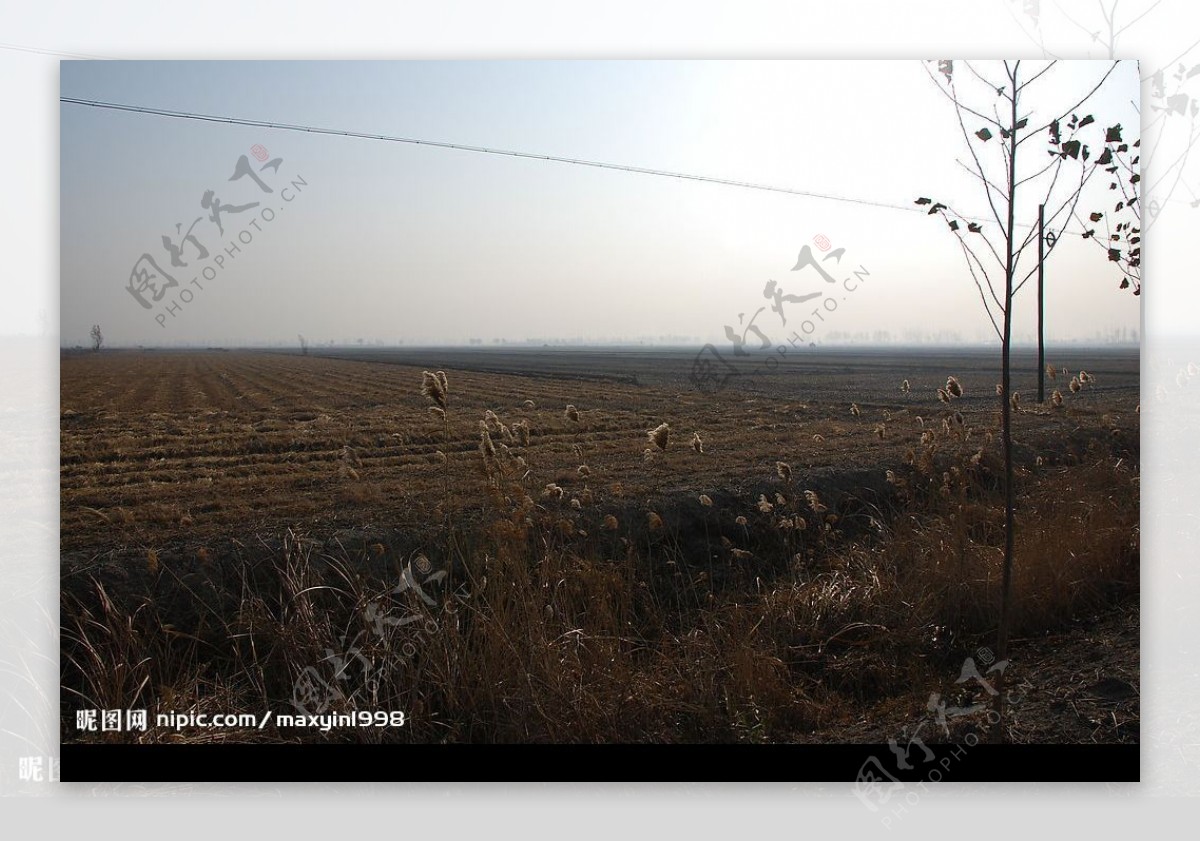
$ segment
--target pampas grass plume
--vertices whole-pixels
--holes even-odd
[[[654,429],[647,432],[647,436],[650,443],[660,451],[666,451],[669,442],[670,432],[669,424],[664,422]]]
[[[422,377],[421,394],[431,399],[444,412],[448,405],[448,383],[445,373],[439,370],[435,373],[424,371]]]

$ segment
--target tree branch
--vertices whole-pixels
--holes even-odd
[[[933,82],[936,88],[959,107],[995,126],[1000,127],[1000,124],[994,120],[974,110],[962,105],[958,102],[957,98],[939,84],[928,67],[922,63],[922,67]]]
[[[1039,134],[1050,127],[1055,120],[1061,121],[1064,117],[1072,113],[1095,94],[1104,83],[1115,70],[1119,66],[1120,62],[1114,61],[1108,70],[1094,87],[1081,99],[1072,106],[1047,123],[1027,134],[1016,142],[1019,144]]]
[[[984,294],[982,285],[971,262],[973,255],[963,240],[959,236],[960,246],[962,247],[969,271],[980,295],[986,313],[998,338],[1003,340],[1000,328]],[[988,288],[995,299],[995,292],[989,277],[980,263],[980,271],[988,283]],[[978,263],[978,258],[974,260]]]
[[[1053,68],[1057,63],[1057,59],[1056,59],[1049,62],[1047,66],[1020,85],[1017,92],[1019,94],[1021,90],[1030,85],[1043,75]]]

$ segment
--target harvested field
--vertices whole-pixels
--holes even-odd
[[[309,354],[252,351],[64,353],[60,374],[64,680],[70,690],[94,703],[230,711],[289,706],[301,673],[348,639],[358,640],[377,682],[355,672],[335,705],[406,709],[413,724],[383,739],[481,741],[846,741],[922,714],[923,699],[995,630],[999,541],[997,354],[992,351],[810,351],[761,376],[754,389],[701,394],[688,383],[694,349],[315,349]],[[1121,605],[1136,657],[1138,362],[1136,352],[1080,349],[1048,356],[1059,372],[1039,406],[1033,357],[1015,355],[1019,502],[1017,629],[1023,641],[1062,633]],[[1029,709],[1014,719],[1012,739],[1136,740],[1136,708],[1124,697],[1112,728],[1045,724],[1066,708]],[[380,620],[380,600],[419,612],[436,632],[396,669],[401,628]],[[189,739],[367,739],[357,728],[346,734],[184,732]],[[396,596],[396,584],[417,567],[431,577],[428,605]],[[448,389],[444,418],[421,391],[423,371],[445,371]],[[1022,664],[1017,652],[1012,675],[1059,674],[1064,670]],[[953,375],[963,394],[944,403],[937,393]],[[1083,368],[1095,379],[1073,394],[1067,383]],[[1136,660],[1113,668],[1136,685]],[[664,449],[647,434],[669,424]]]
[[[299,526],[321,529],[420,523],[439,502],[443,470],[435,461],[439,449],[449,457],[456,499],[468,508],[486,483],[476,464],[480,418],[490,409],[504,422],[529,421],[531,484],[539,488],[550,482],[622,501],[705,493],[738,497],[774,480],[776,461],[790,462],[798,482],[835,487],[851,482],[875,483],[949,413],[935,392],[951,373],[962,382],[966,394],[953,405],[980,439],[996,416],[994,354],[842,352],[822,355],[769,377],[769,390],[749,393],[731,389],[712,396],[692,391],[687,380],[694,352],[464,351],[353,352],[323,357],[251,352],[118,352],[64,357],[62,368],[62,531],[64,552],[96,552],[132,544],[207,540]],[[1054,358],[1073,372],[1087,365],[1097,383],[1075,396],[1066,389],[1069,375],[1047,383],[1069,395],[1061,412],[1032,402],[1019,415],[1017,436],[1029,461],[1077,456],[1099,432],[1137,451],[1137,356],[1091,352]],[[425,368],[446,368],[454,390],[446,424],[432,416],[418,389]],[[646,431],[664,422],[671,424],[678,445],[649,472],[642,463]],[[1029,373],[1015,381],[1023,395],[1033,397],[1037,381]],[[705,443],[703,455],[687,446],[696,431]],[[563,417],[568,403],[579,408],[578,424]],[[905,396],[898,387],[907,378],[913,391]],[[589,467],[587,482],[577,475],[581,463]]]

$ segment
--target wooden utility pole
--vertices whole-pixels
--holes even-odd
[[[1044,248],[1045,244],[1044,223],[1044,204],[1039,204],[1038,239],[1039,244],[1038,253],[1038,291],[1037,295],[1038,311],[1038,402],[1042,404],[1045,400],[1045,359],[1043,317],[1044,307]]]

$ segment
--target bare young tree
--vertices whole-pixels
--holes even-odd
[[[100,326],[98,324],[94,324],[91,329],[90,333],[91,343],[92,352],[98,352],[103,345],[104,339]]]
[[[1139,154],[1145,154],[1146,169],[1157,176],[1145,192],[1147,216],[1143,229],[1139,205],[1137,227],[1148,231],[1168,204],[1185,204],[1194,209],[1200,208],[1200,191],[1188,166],[1200,137],[1200,94],[1200,64],[1195,61],[1195,52],[1200,45],[1187,30],[1174,27],[1173,32],[1180,37],[1179,46],[1191,42],[1177,52],[1173,48],[1164,51],[1173,57],[1141,79],[1150,84],[1148,107],[1143,123],[1146,143]],[[1078,8],[1057,2],[1044,10],[1039,0],[1001,0],[1008,6],[1015,22],[1048,59],[1060,57],[1048,51],[1042,36],[1044,17],[1060,18],[1083,39],[1071,48],[1073,57],[1082,57],[1077,51],[1083,46],[1089,59],[1095,47],[1108,59],[1116,59],[1122,36],[1136,26],[1144,36],[1147,19],[1153,12],[1159,22],[1169,11],[1160,8],[1163,0],[1145,0],[1132,6],[1125,0],[1097,0],[1097,4]],[[1122,288],[1132,287],[1135,295],[1140,291],[1140,267],[1136,278],[1123,267]],[[1174,195],[1181,185],[1190,196],[1177,201]],[[1021,7],[1022,15],[1015,14],[1016,7]]]
[[[307,355],[309,347],[308,342],[302,334],[298,334],[299,345],[301,350],[302,355]]]
[[[1120,125],[1111,127],[1096,138],[1099,128],[1092,114],[1077,114],[1120,65],[1115,61],[1089,91],[1065,109],[1050,112],[1054,116],[1036,119],[1026,105],[1035,84],[1053,70],[1057,61],[1038,62],[1033,70],[1026,69],[1030,62],[1006,61],[986,72],[971,62],[938,61],[925,68],[934,84],[953,105],[959,127],[971,160],[957,162],[978,180],[991,215],[983,222],[975,221],[944,202],[924,196],[915,203],[929,206],[928,214],[942,216],[958,245],[1001,346],[1001,381],[999,393],[1004,470],[1005,528],[999,621],[996,654],[999,663],[1007,660],[1009,632],[1011,623],[1015,527],[1015,503],[1012,422],[1017,409],[1011,386],[1012,319],[1014,297],[1038,270],[1038,258],[1026,272],[1026,249],[1040,238],[1036,218],[1020,221],[1044,205],[1048,224],[1072,219],[1086,185],[1095,173],[1110,165],[1120,143]],[[1004,695],[1002,670],[997,681],[995,738],[1003,740]],[[1032,152],[1033,164],[1020,169],[1026,151]],[[971,91],[960,90],[959,81],[963,75]],[[1062,241],[1062,237],[1048,244],[1047,255]],[[1029,144],[1045,143],[1041,155]]]

